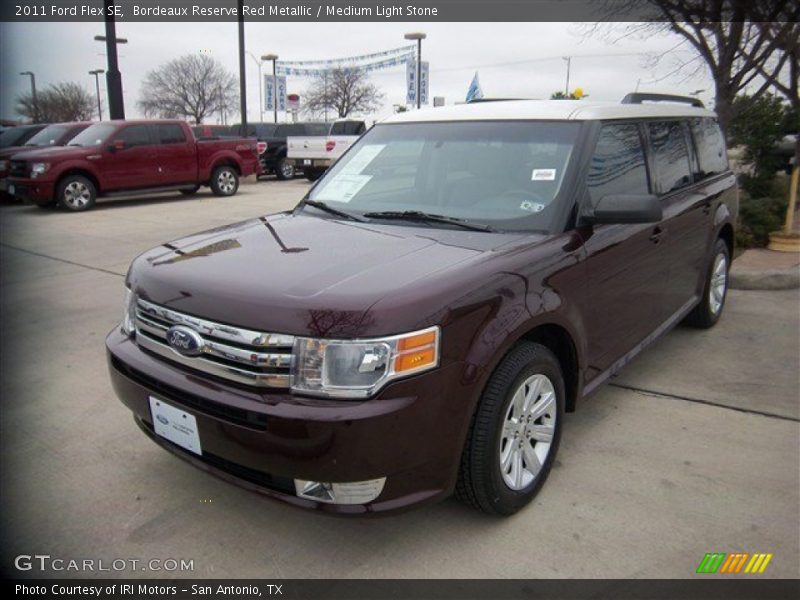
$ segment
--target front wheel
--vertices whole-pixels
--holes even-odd
[[[699,328],[709,328],[716,324],[720,317],[724,308],[727,292],[728,277],[730,261],[729,251],[726,243],[719,238],[716,242],[707,274],[700,303],[687,316],[685,320],[686,324]]]
[[[563,377],[558,360],[548,348],[536,343],[525,342],[516,346],[503,360],[492,375],[476,410],[463,452],[456,493],[461,500],[486,513],[498,515],[511,515],[527,505],[541,488],[552,466],[560,439],[565,399]]]
[[[233,167],[227,165],[223,165],[215,168],[211,176],[210,187],[215,196],[232,196],[237,192],[239,185],[239,179],[238,174]]]
[[[286,180],[293,179],[295,175],[295,167],[288,159],[284,157],[278,161],[276,171],[276,175],[278,179],[282,180]]]
[[[89,179],[80,175],[69,175],[59,182],[56,192],[56,201],[58,205],[70,211],[77,212],[86,211],[93,207],[96,201],[97,193],[95,186]]]

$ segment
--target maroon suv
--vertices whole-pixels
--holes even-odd
[[[453,493],[485,512],[509,515],[527,504],[542,485],[556,455],[565,414],[662,334],[682,320],[699,327],[712,327],[723,311],[737,208],[736,181],[727,164],[725,143],[713,113],[692,102],[646,103],[635,94],[619,105],[579,101],[510,101],[464,105],[400,114],[372,128],[316,183],[295,209],[175,240],[143,254],[130,266],[124,321],[106,339],[113,386],[143,431],[161,446],[219,477],[296,505],[347,514],[393,511],[442,499]]]

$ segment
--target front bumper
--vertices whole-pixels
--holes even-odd
[[[37,204],[52,202],[54,195],[54,182],[37,179],[27,179],[12,177],[7,180],[7,184],[6,192],[22,200],[28,200]]]
[[[448,497],[454,488],[463,442],[471,413],[470,393],[461,386],[461,364],[455,364],[391,384],[370,400],[324,400],[293,395],[286,392],[263,393],[231,386],[151,356],[115,328],[106,339],[112,387],[146,434],[160,445],[206,471],[241,486],[298,506],[343,514],[362,514],[395,511]],[[155,396],[195,416],[204,455],[197,456],[154,434],[148,397]],[[368,504],[333,504],[297,497],[294,486],[294,479],[328,482],[356,482],[386,477],[381,495]]]

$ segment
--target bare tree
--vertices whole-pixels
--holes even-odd
[[[723,129],[727,129],[731,116],[731,105],[737,94],[753,85],[760,86],[750,95],[758,97],[770,88],[769,79],[781,80],[790,60],[779,51],[782,42],[797,34],[796,22],[800,16],[800,4],[792,2],[737,0],[644,0],[653,11],[650,16],[656,20],[627,24],[621,28],[599,24],[590,29],[590,33],[603,32],[607,38],[616,39],[631,37],[651,36],[658,31],[671,31],[681,38],[680,43],[661,55],[652,58],[652,66],[666,59],[674,61],[676,67],[667,75],[691,77],[704,68],[708,70],[714,82],[715,108]],[[625,14],[641,14],[643,3],[639,0],[614,0],[607,3],[609,17],[623,19]],[[691,58],[685,58],[674,51],[685,45],[693,50]],[[766,22],[771,26],[769,32],[763,27]]]
[[[230,111],[235,108],[238,98],[236,91],[237,81],[233,74],[227,71],[219,61],[207,55],[189,54],[170,61],[151,71],[146,76],[142,86],[143,90],[137,106],[149,117],[176,118],[191,118],[197,125],[211,115]]]
[[[17,113],[34,121],[48,123],[91,120],[95,109],[95,99],[93,95],[77,83],[71,82],[56,83],[38,92],[35,105],[30,93],[21,94],[17,98]]]
[[[335,69],[330,71],[326,77],[322,77],[314,81],[306,94],[307,98],[305,109],[313,114],[319,114],[328,110],[335,112],[341,119],[353,113],[366,113],[371,112],[379,108],[384,96],[375,85],[370,82],[367,73],[354,69]]]

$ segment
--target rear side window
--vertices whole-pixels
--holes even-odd
[[[331,129],[331,135],[359,135],[363,134],[366,128],[364,122],[354,121],[345,121],[343,122],[335,122]]]
[[[174,144],[185,143],[186,141],[185,135],[180,125],[176,124],[160,124],[156,126],[157,136],[161,144]]]
[[[650,138],[654,159],[656,178],[660,193],[666,193],[678,189],[692,182],[690,161],[683,124],[677,120],[668,122],[654,122],[648,123]]]
[[[132,125],[121,130],[114,138],[116,140],[120,140],[124,142],[126,147],[131,147],[148,145],[152,144],[149,133],[149,129],[147,125]]]
[[[645,194],[649,192],[645,157],[637,124],[612,124],[603,126],[592,159],[587,183],[591,199],[595,202],[604,196],[618,194]]]
[[[716,120],[711,118],[703,118],[690,120],[690,127],[697,152],[699,167],[699,177],[705,177],[725,172],[728,168],[727,153],[724,137]]]

